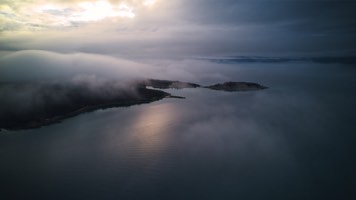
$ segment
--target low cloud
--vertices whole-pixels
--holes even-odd
[[[0,127],[5,128],[17,128],[21,127],[32,126],[30,123],[36,123],[40,124],[46,119],[52,120],[56,117],[61,116],[86,107],[96,105],[102,103],[120,102],[121,101],[125,102],[143,98],[138,91],[138,84],[133,81],[109,81],[105,79],[99,78],[93,75],[82,75],[73,77],[70,81],[64,82],[58,82],[54,81],[48,82],[40,82],[12,83],[0,84],[0,93],[1,97],[0,104]]]
[[[150,68],[148,65],[128,60],[115,58],[113,57],[94,54],[77,53],[69,54],[62,54],[46,51],[20,51],[13,53],[4,53],[5,55],[0,58],[1,67],[0,68],[0,81],[4,82],[23,81],[37,81],[60,80],[69,79],[75,76],[85,74],[92,75],[96,75],[113,79],[127,79],[138,78],[150,75],[148,68]],[[144,71],[147,73],[140,73]]]
[[[11,52],[0,51],[0,82],[40,82],[57,81],[61,82],[70,80],[74,77],[85,75],[92,75],[109,80],[122,81],[136,79],[146,79],[150,78],[159,79],[177,80],[200,83],[201,84],[211,83],[224,81],[228,81],[229,77],[226,76],[225,69],[218,64],[208,60],[186,59],[137,59],[121,58],[97,54],[81,53],[57,53],[48,51],[27,50]],[[219,72],[215,69],[220,66]]]

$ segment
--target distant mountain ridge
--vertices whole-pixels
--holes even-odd
[[[234,56],[218,58],[196,58],[199,60],[207,60],[212,62],[225,64],[242,63],[274,63],[295,62],[311,62],[323,64],[335,63],[346,64],[356,64],[356,55],[354,56],[327,56],[305,57],[274,57],[252,56]]]

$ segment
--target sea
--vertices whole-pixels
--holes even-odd
[[[190,69],[199,79],[190,81],[205,85],[226,81],[248,81],[266,85],[268,89],[256,91],[238,92],[215,91],[203,88],[177,89],[164,90],[174,95],[187,97],[184,99],[167,98],[153,103],[100,110],[82,114],[59,123],[32,130],[0,131],[0,199],[5,200],[15,199],[26,200],[77,200],[81,199],[118,200],[152,199],[157,200],[186,200],[289,199],[341,199],[356,199],[356,65],[347,63],[320,63],[309,61],[299,61],[260,63],[223,62],[219,63],[207,61],[205,68],[192,65]]]

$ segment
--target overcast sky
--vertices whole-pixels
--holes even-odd
[[[114,83],[123,87],[132,86],[132,79],[151,78],[187,81],[201,84],[233,81],[229,72],[223,70],[222,64],[210,62],[210,58],[219,58],[229,56],[348,56],[356,53],[356,1],[330,0],[175,0],[17,0],[0,0],[0,92],[3,108],[12,112],[25,98],[27,102],[38,97],[37,83],[63,83],[76,84],[78,80],[84,80],[87,89],[103,80],[114,79]],[[23,93],[16,87],[7,87],[5,83],[29,83]],[[30,108],[36,108],[35,103],[27,105]],[[102,87],[94,87],[100,92]],[[246,80],[245,76],[239,80]],[[258,82],[261,80],[247,80]],[[288,70],[292,71],[290,65]]]
[[[222,0],[114,0],[92,0],[26,0],[22,1],[0,0],[0,47],[1,51],[42,50],[63,53],[71,53],[75,52],[110,55],[118,57],[143,57],[147,58],[205,56],[246,55],[325,54],[349,54],[355,52],[356,36],[356,1],[348,0]]]

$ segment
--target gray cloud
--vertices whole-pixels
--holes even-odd
[[[149,67],[145,64],[144,64],[128,60],[115,58],[108,56],[93,54],[76,53],[70,54],[62,54],[46,51],[33,51],[30,50],[26,51],[20,51],[13,53],[5,53],[0,59],[1,66],[0,67],[0,80],[3,82],[45,81],[52,80],[61,80],[70,79],[75,76],[85,74],[92,75],[96,75],[113,79],[124,79],[139,78],[143,75],[139,72]]]
[[[120,20],[116,21],[108,20],[87,24],[78,24],[76,28],[61,30],[52,30],[20,34],[4,34],[0,41],[0,50],[18,50],[29,49],[46,50],[58,52],[81,52],[101,54],[109,54],[117,56],[146,57],[150,58],[165,57],[185,57],[193,55],[227,55],[256,54],[260,55],[267,54],[311,54],[322,53],[326,54],[343,53],[351,54],[355,52],[355,26],[354,1],[303,1],[292,0],[278,1],[233,1],[229,0],[217,1],[209,0],[205,1],[199,0],[194,1],[177,0],[173,1],[160,1],[153,10],[137,8],[137,17],[133,20]],[[5,26],[10,27],[11,23]]]

